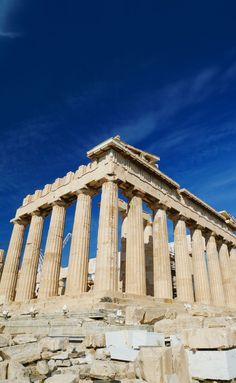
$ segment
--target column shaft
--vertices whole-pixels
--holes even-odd
[[[172,298],[172,286],[171,271],[169,249],[168,242],[167,218],[165,209],[160,208],[154,213],[153,230],[153,251],[154,257],[153,261],[154,275],[154,296],[157,298]]]
[[[146,286],[145,263],[144,236],[143,214],[142,207],[142,198],[134,194],[129,203],[128,218],[128,224],[126,248],[126,292],[131,294],[146,295]]]
[[[152,296],[154,295],[154,291],[153,270],[153,227],[151,222],[147,222],[144,231],[144,236],[145,256],[145,263],[146,283],[146,294]]]
[[[0,279],[1,281],[2,271],[3,273],[4,261],[5,261],[4,256],[4,250],[2,249],[0,249]]]
[[[74,220],[71,243],[67,278],[66,287],[66,295],[74,296],[87,291],[88,277],[88,265],[89,251],[90,235],[91,213],[91,196],[85,192],[81,192],[77,197],[77,201],[75,213]]]
[[[65,205],[59,203],[53,206],[49,229],[46,244],[43,264],[40,281],[39,299],[46,299],[49,297],[58,295],[58,286],[59,280],[61,259],[63,243],[63,239],[65,219],[66,209]]]
[[[225,304],[224,292],[220,267],[218,253],[217,249],[216,242],[214,235],[211,235],[208,240],[207,243],[207,248],[208,270],[210,286],[212,303],[212,304],[218,306],[224,306]]]
[[[224,291],[225,297],[225,302],[227,306],[231,307],[235,307],[236,303],[236,296],[235,287],[230,261],[228,249],[228,247],[226,243],[222,243],[220,247],[219,253],[219,257],[221,272]]]
[[[192,253],[193,263],[194,283],[195,295],[196,301],[202,303],[206,304],[210,304],[211,301],[210,288],[209,282],[206,262],[204,249],[203,244],[203,238],[202,233],[200,228],[195,228],[192,233]]]
[[[236,289],[236,248],[232,248],[230,251],[230,261],[233,277],[234,275],[234,281],[235,287]]]
[[[31,299],[35,298],[35,293],[36,281],[41,242],[44,219],[41,215],[34,214],[32,216],[28,235],[24,252],[24,255],[16,290],[16,301],[21,302]]]
[[[184,220],[180,218],[180,219],[176,220],[174,224],[174,244],[175,256],[176,276],[177,298],[180,301],[193,302],[194,300],[192,278],[192,273],[191,275],[189,256],[187,239],[186,232],[186,225]]]
[[[0,286],[0,293],[1,301],[9,301],[14,300],[18,273],[19,266],[19,262],[22,250],[24,233],[25,229],[25,225],[21,223],[15,222],[14,225],[10,241],[6,259],[2,275]]]
[[[118,273],[117,269],[118,257],[118,185],[112,181],[105,181],[102,186],[102,190],[99,221],[97,254],[94,286],[94,290],[99,291],[109,291],[113,292],[118,290]]]

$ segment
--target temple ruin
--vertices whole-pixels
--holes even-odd
[[[91,161],[87,166],[81,165],[76,172],[68,172],[64,178],[57,178],[53,184],[46,184],[42,190],[36,190],[34,194],[26,196],[12,221],[13,229],[0,284],[0,302],[29,302],[35,299],[35,288],[44,220],[47,215],[51,214],[41,275],[40,286],[37,301],[44,301],[58,296],[58,289],[65,219],[67,208],[71,203],[76,203],[76,207],[70,249],[65,296],[78,299],[85,294],[95,294],[142,297],[150,294],[147,287],[147,270],[145,256],[145,235],[152,237],[153,249],[151,256],[153,264],[152,276],[153,280],[153,296],[157,299],[173,300],[173,286],[171,274],[171,265],[168,244],[167,217],[173,221],[176,282],[176,298],[179,302],[198,303],[216,306],[236,307],[236,300],[234,271],[236,262],[236,220],[226,211],[218,212],[159,170],[157,156],[138,149],[125,143],[118,136],[105,141],[88,151],[87,156]],[[87,292],[88,269],[92,198],[101,189],[101,194],[96,263],[96,270],[93,291]],[[119,241],[126,247],[123,259],[124,272],[122,272],[123,292],[119,287],[117,267],[118,247]],[[18,278],[20,256],[22,252],[24,232],[28,224],[29,231],[23,254],[21,270]],[[192,261],[192,272],[190,263],[186,233],[187,228],[191,231]],[[151,211],[151,221],[144,225],[143,201]],[[126,207],[121,210],[118,192],[125,196],[128,202]],[[118,214],[122,217],[121,239],[118,235]]]

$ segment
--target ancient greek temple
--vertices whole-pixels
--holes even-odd
[[[65,295],[79,299],[82,294],[92,294],[87,292],[88,266],[89,254],[92,200],[97,193],[101,193],[97,242],[96,268],[93,293],[116,294],[119,286],[118,263],[118,251],[119,243],[125,244],[125,255],[123,259],[123,271],[120,276],[123,280],[123,296],[144,296],[149,294],[147,287],[147,259],[145,251],[145,238],[147,231],[153,242],[151,257],[152,261],[153,297],[157,299],[173,300],[173,285],[168,240],[167,220],[172,220],[174,240],[176,285],[176,300],[183,302],[197,302],[210,305],[236,307],[235,277],[236,263],[236,220],[226,211],[218,212],[163,173],[158,168],[159,157],[128,145],[117,136],[109,139],[90,150],[87,155],[91,162],[85,166],[80,166],[76,172],[68,172],[64,178],[57,178],[54,183],[45,185],[42,190],[36,190],[34,194],[26,196],[12,221],[13,229],[0,284],[0,302],[29,302],[35,298],[35,288],[44,222],[46,216],[50,215],[50,223],[48,231],[37,301],[48,300],[58,295],[58,288],[66,212],[69,205],[76,204],[69,259]],[[186,234],[187,230],[191,232],[192,265],[190,261]],[[143,204],[145,203],[151,213],[152,221],[144,220]],[[127,203],[125,208],[120,208],[119,195],[123,195]],[[23,250],[24,232],[29,224],[27,240]],[[118,230],[118,222],[122,218],[122,231]],[[20,273],[19,267],[22,251],[23,257]]]

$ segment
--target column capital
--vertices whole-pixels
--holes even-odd
[[[38,209],[30,213],[31,218],[32,217],[35,216],[40,216],[44,218],[44,217],[49,213],[43,210]]]
[[[148,204],[149,208],[154,211],[161,210],[163,210],[167,212],[169,209],[169,207],[164,203],[166,202],[159,201],[155,201],[157,202],[152,202]]]
[[[78,190],[74,193],[77,196],[81,195],[79,194],[84,194],[88,195],[92,197],[93,196],[97,193],[97,190],[91,187],[86,186]]]
[[[144,193],[140,190],[136,188],[131,188],[129,189],[125,191],[124,190],[124,195],[128,198],[130,199],[135,196],[139,197],[143,199],[145,195],[145,193]]]
[[[172,218],[173,222],[175,223],[179,221],[183,221],[186,222],[188,220],[187,217],[186,217],[180,212],[178,212],[174,214],[173,213]]]
[[[70,204],[70,202],[68,202],[60,198],[60,199],[57,200],[52,202],[52,207],[57,206],[64,207],[68,207]]]
[[[28,217],[19,217],[21,218],[16,218],[11,220],[11,223],[16,224],[22,225],[26,226],[30,221]]]

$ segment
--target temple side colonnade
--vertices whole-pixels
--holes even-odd
[[[197,302],[210,305],[236,307],[236,238],[235,234],[236,220],[225,211],[219,213],[185,189],[181,189],[179,185],[159,170],[157,165],[158,157],[133,147],[121,141],[118,136],[105,141],[88,152],[91,163],[86,166],[82,166],[74,173],[70,172],[64,177],[26,197],[13,220],[13,229],[0,284],[0,302],[27,302],[35,298],[35,289],[42,236],[45,217],[50,214],[50,223],[48,231],[41,275],[39,293],[37,299],[43,301],[58,295],[58,289],[66,212],[69,205],[76,200],[76,205],[69,258],[65,296],[78,297],[87,291],[87,284],[90,238],[90,229],[92,218],[91,210],[93,196],[101,190],[101,195],[98,230],[96,268],[94,286],[94,293],[117,293],[119,284],[118,278],[119,214],[119,193],[124,195],[127,200],[127,209],[122,214],[122,239],[125,243],[125,254],[124,293],[139,296],[147,295],[145,241],[145,228],[143,216],[143,203],[147,204],[152,214],[152,221],[147,228],[153,242],[152,252],[153,272],[153,298],[173,299],[173,288],[168,241],[167,219],[172,220],[173,224],[177,300],[183,302]],[[187,239],[187,228],[191,233],[192,255],[192,266],[190,260]],[[30,225],[25,246],[23,250],[25,228]],[[20,273],[19,265],[22,252],[23,256]]]

